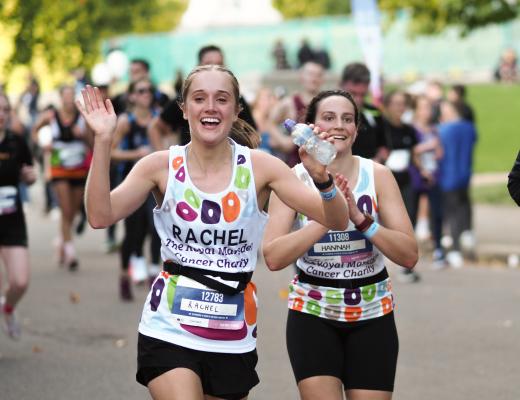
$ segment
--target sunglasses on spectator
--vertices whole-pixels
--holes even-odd
[[[148,87],[149,88],[140,88],[135,90],[135,93],[139,94],[152,93],[152,88]]]

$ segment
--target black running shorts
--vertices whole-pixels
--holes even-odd
[[[153,379],[175,368],[187,368],[193,371],[200,377],[205,394],[229,400],[238,400],[246,396],[253,387],[259,383],[259,379],[255,369],[258,359],[256,350],[246,353],[238,354],[206,352],[186,348],[167,342],[139,334],[138,341],[138,368],[135,380],[145,386]]]
[[[313,376],[333,376],[339,378],[343,383],[345,390],[352,389],[378,390],[393,392],[398,352],[398,337],[393,312],[374,319],[352,322],[333,321],[297,311],[289,310],[286,332],[287,347],[294,374],[297,382]]]

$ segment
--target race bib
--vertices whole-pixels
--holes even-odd
[[[409,167],[411,155],[410,150],[406,149],[399,149],[391,151],[389,156],[386,162],[387,167],[394,172],[402,172],[404,171]]]
[[[16,213],[17,209],[17,201],[16,203],[17,195],[17,188],[14,186],[0,186],[0,215],[4,215]]]
[[[346,232],[329,232],[326,234],[317,242],[313,246],[308,252],[308,256],[320,256],[325,257],[336,256],[340,256],[341,262],[348,262],[366,258],[371,255],[373,248],[372,243],[364,237],[363,233],[356,231],[350,231]]]
[[[77,143],[62,143],[54,148],[53,155],[52,166],[60,166],[64,168],[72,169],[81,167],[84,163],[86,155],[86,151],[84,143],[75,142]]]
[[[180,323],[188,325],[214,329],[238,330],[242,328],[244,324],[244,292],[233,295],[227,295],[216,291],[183,276],[180,276],[175,291],[174,299],[171,312],[173,317]]]

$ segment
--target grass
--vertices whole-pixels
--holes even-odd
[[[474,166],[474,172],[501,172],[510,170],[520,147],[520,85],[483,84],[481,85],[467,85],[468,101],[474,108],[477,122],[478,140],[475,151]]]
[[[471,198],[474,203],[480,203],[496,205],[507,205],[516,207],[516,203],[512,200],[505,184],[490,184],[486,185],[473,186],[471,189]]]

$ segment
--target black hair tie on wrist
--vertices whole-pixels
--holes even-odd
[[[329,188],[334,182],[333,177],[329,172],[328,175],[329,179],[327,181],[319,183],[313,180],[313,182],[317,189],[321,191],[322,190]]]

